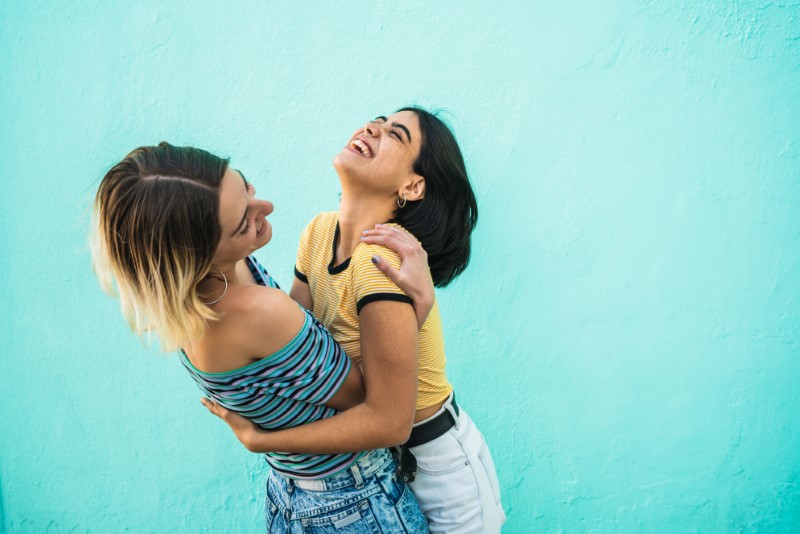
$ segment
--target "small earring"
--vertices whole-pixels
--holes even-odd
[[[407,201],[405,197],[405,196],[398,195],[397,202],[398,207],[402,209],[403,208],[406,206]]]

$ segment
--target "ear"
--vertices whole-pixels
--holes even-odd
[[[404,197],[409,201],[417,201],[423,199],[425,195],[425,178],[417,174],[413,174],[411,182],[407,184],[398,192],[398,196]]]

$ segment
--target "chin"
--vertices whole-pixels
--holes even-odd
[[[346,154],[344,149],[334,157],[332,162],[333,166],[337,172],[341,174],[345,172],[349,166],[347,160],[347,156],[350,154]]]
[[[262,247],[269,243],[271,241],[273,234],[271,224],[270,227],[266,230],[265,234],[262,238],[263,241],[260,246]]]

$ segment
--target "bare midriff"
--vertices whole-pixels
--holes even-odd
[[[440,409],[447,399],[439,402],[432,406],[417,410],[415,416],[414,423],[420,422],[430,417],[436,413]]]

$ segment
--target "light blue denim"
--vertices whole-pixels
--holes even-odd
[[[310,481],[293,479],[272,471],[267,482],[266,513],[266,528],[269,533],[404,533],[428,533],[427,523],[409,488],[395,476],[396,465],[387,449],[381,449],[367,452],[350,467],[343,471],[323,479]]]

